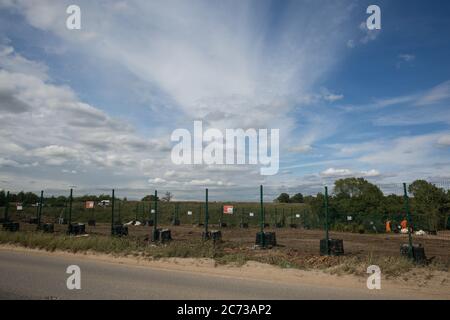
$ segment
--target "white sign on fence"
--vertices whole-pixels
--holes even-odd
[[[151,209],[151,213],[155,213],[155,210],[153,209]]]
[[[352,221],[352,216],[347,216],[347,221]]]
[[[188,211],[187,214],[187,215],[191,216],[192,215],[192,211]]]
[[[251,217],[255,216],[254,215],[254,213],[250,212],[249,215]]]
[[[17,205],[16,209],[18,210],[16,211],[22,211],[23,210],[23,206],[21,205]]]
[[[296,218],[300,218],[300,214],[296,214]]]

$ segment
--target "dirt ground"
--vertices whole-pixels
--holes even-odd
[[[384,256],[399,256],[401,244],[408,243],[408,236],[400,234],[363,234],[336,232],[330,232],[330,237],[344,240],[345,256],[356,256],[365,257],[369,254]],[[278,245],[277,250],[283,252],[294,252],[296,256],[319,256],[319,240],[324,237],[324,230],[313,230],[295,229],[287,227],[274,229],[269,228],[265,231],[275,231]],[[421,244],[425,247],[425,251],[427,258],[435,257],[435,260],[450,266],[450,231],[442,231],[435,235],[413,236],[413,242]],[[230,248],[245,248],[252,247],[255,243],[256,233],[259,231],[255,228],[244,229],[236,228],[222,228],[222,238]],[[173,241],[186,241],[200,239],[203,227],[188,225],[179,226],[163,225],[158,227],[171,229]],[[143,239],[151,234],[152,227],[144,226],[129,226],[129,237],[135,237]],[[85,226],[89,234],[110,235],[110,225],[103,223],[93,227]],[[36,226],[21,222],[21,230],[28,231],[36,230]],[[55,232],[62,233],[66,231],[67,225],[55,225]],[[210,230],[219,229],[211,225]]]

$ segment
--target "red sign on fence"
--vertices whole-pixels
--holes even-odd
[[[223,213],[226,214],[233,214],[233,206],[224,206],[223,209]]]
[[[86,201],[85,204],[85,208],[88,209],[93,209],[94,207],[94,201]]]

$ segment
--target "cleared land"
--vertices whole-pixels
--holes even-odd
[[[254,250],[256,228],[245,229],[235,228],[221,228],[223,241],[216,249],[216,253],[220,251],[223,260],[242,262],[249,260],[255,260],[283,266],[324,268],[339,264],[351,258],[361,261],[369,262],[373,259],[381,259],[398,258],[400,254],[400,245],[408,241],[407,235],[395,234],[360,234],[336,232],[330,232],[331,237],[344,240],[345,257],[319,257],[319,240],[324,237],[324,232],[320,230],[311,230],[284,228],[268,229],[276,232],[278,246],[270,250]],[[414,243],[419,243],[423,245],[428,258],[434,257],[433,264],[441,270],[448,270],[450,263],[450,231],[441,231],[436,235],[414,236]],[[186,245],[191,244],[202,248],[201,233],[204,228],[190,225],[180,226],[166,225],[161,226],[171,229],[173,240],[169,247],[181,248]],[[129,226],[129,235],[126,241],[145,247],[149,245],[148,241],[152,228],[147,226]],[[92,237],[97,237],[105,240],[110,238],[110,224],[103,223],[93,227],[86,226],[88,234]],[[31,234],[36,232],[36,225],[21,223],[21,234]],[[67,225],[55,225],[55,235],[48,235],[50,238],[65,234]],[[15,236],[4,232],[0,236],[1,243],[16,242],[8,239]],[[204,257],[208,257],[207,252]]]

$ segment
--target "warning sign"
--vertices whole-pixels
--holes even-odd
[[[223,209],[223,213],[226,214],[233,214],[233,206],[224,206]]]
[[[94,201],[86,201],[85,204],[85,208],[88,209],[93,209],[94,207]]]

